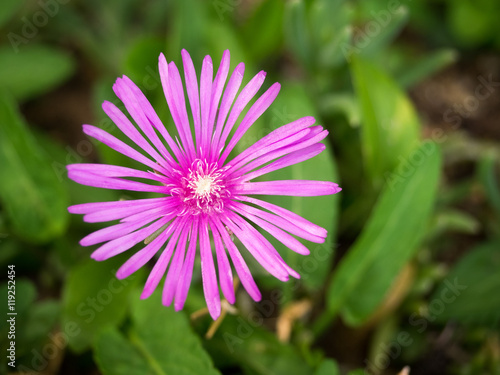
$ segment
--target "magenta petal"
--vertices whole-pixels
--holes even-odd
[[[212,137],[214,130],[214,126],[219,104],[226,79],[229,71],[230,55],[229,50],[225,50],[222,57],[221,62],[212,86],[211,101],[210,108],[210,112],[207,129],[207,133]]]
[[[199,95],[198,88],[198,83],[194,66],[191,58],[188,52],[184,48],[181,52],[184,68],[184,73],[186,85],[186,89],[192,112],[193,119],[195,132],[195,138],[197,147],[199,147],[201,143],[201,128],[200,105]]]
[[[282,180],[280,181],[269,181],[244,183],[237,185],[233,188],[234,193],[248,195],[248,194],[267,195],[296,196],[316,196],[329,195],[337,193],[342,190],[336,183],[325,181],[297,180]]]
[[[179,282],[180,274],[183,266],[186,249],[187,238],[189,233],[190,226],[185,224],[186,220],[183,224],[183,228],[180,237],[179,241],[175,250],[174,257],[168,271],[163,290],[162,301],[163,305],[170,306],[174,298],[176,289]]]
[[[129,249],[138,243],[144,240],[165,225],[170,219],[164,217],[149,226],[106,243],[94,251],[91,256],[94,259],[100,261],[108,259]]]
[[[234,304],[235,300],[235,296],[233,282],[233,277],[231,267],[223,244],[219,233],[215,225],[211,219],[210,222],[210,226],[212,233],[215,247],[216,251],[217,261],[219,273],[219,278],[222,291],[225,297],[229,303]]]
[[[142,267],[149,261],[153,258],[153,257],[158,251],[165,243],[172,233],[178,224],[178,220],[174,220],[165,231],[160,234],[152,241],[146,246],[142,249],[136,253],[123,264],[117,272],[116,276],[120,279],[126,278],[135,272]]]
[[[268,108],[273,102],[277,96],[281,87],[279,83],[275,83],[255,102],[249,110],[236,130],[235,133],[220,158],[220,162],[224,162],[237,143],[242,137],[250,127]]]
[[[246,85],[238,96],[232,108],[229,116],[225,124],[224,129],[218,144],[218,149],[222,149],[233,127],[241,113],[246,106],[255,95],[262,85],[265,79],[266,73],[263,71],[261,71]]]
[[[206,56],[203,61],[200,82],[200,103],[201,109],[202,131],[201,151],[200,156],[206,156],[209,150],[211,138],[210,127],[208,122],[210,113],[211,98],[213,78],[213,65],[210,56]]]
[[[147,280],[140,298],[142,299],[148,298],[154,291],[160,282],[160,281],[164,275],[167,268],[178,238],[183,227],[182,225],[176,225],[175,230],[166,247],[161,254],[159,258],[155,264]]]
[[[227,116],[230,110],[242,81],[245,67],[243,63],[239,63],[234,70],[229,80],[228,84],[224,93],[222,99],[221,105],[218,113],[216,129],[215,130],[212,141],[212,161],[215,161],[218,156],[218,152],[220,151],[219,144],[219,140],[222,133]]]
[[[217,280],[208,232],[208,221],[202,219],[200,225],[199,231],[200,245],[201,269],[202,274],[203,288],[209,312],[213,319],[216,320],[220,314],[221,310],[220,298]]]
[[[186,258],[181,271],[181,275],[176,289],[174,307],[176,311],[182,310],[188,294],[189,287],[192,279],[192,275],[196,250],[199,226],[199,218],[195,217],[193,220],[192,225],[190,236],[190,241],[187,253]]]
[[[216,218],[212,221],[214,222],[221,236],[228,251],[237,273],[242,284],[252,298],[256,301],[261,301],[261,294],[255,282],[249,269],[240,253],[230,237],[227,230],[220,221]]]

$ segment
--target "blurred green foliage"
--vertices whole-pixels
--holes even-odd
[[[484,77],[498,82],[500,39],[500,3],[496,0],[286,0],[189,0],[185,1],[93,0],[3,0],[0,5],[0,263],[7,276],[7,265],[16,265],[16,371],[56,374],[208,374],[330,374],[397,373],[407,364],[417,373],[500,374],[499,301],[500,275],[498,271],[500,230],[499,138],[484,139],[471,137],[473,128],[496,125],[494,112],[481,124],[471,111],[458,117],[473,125],[451,128],[444,111],[464,102],[463,97],[446,87],[447,106],[434,119],[416,98],[444,70],[453,76],[458,86],[479,76],[473,67],[477,57],[494,56],[497,62],[489,65]],[[281,197],[267,198],[328,229],[330,235],[324,245],[309,244],[311,255],[304,258],[276,244],[284,259],[302,275],[301,280],[282,283],[268,277],[255,262],[247,259],[265,298],[256,305],[239,288],[235,311],[229,311],[210,340],[205,336],[212,322],[208,316],[188,318],[204,305],[198,259],[184,313],[162,306],[157,294],[142,302],[138,294],[148,272],[139,272],[120,282],[113,275],[129,254],[100,263],[89,260],[90,250],[78,246],[79,239],[104,225],[83,223],[80,217],[70,217],[66,209],[69,204],[135,198],[138,194],[89,188],[70,182],[65,176],[65,164],[89,161],[139,167],[128,158],[82,136],[80,123],[92,123],[127,141],[99,108],[105,99],[120,105],[111,88],[115,78],[125,74],[140,86],[170,131],[175,132],[162,91],[157,66],[159,52],[180,66],[180,49],[187,48],[199,73],[203,56],[212,55],[215,69],[225,48],[231,51],[231,68],[244,61],[246,82],[261,69],[268,73],[264,89],[277,80],[283,85],[279,97],[239,143],[240,150],[282,125],[309,114],[330,132],[325,152],[311,160],[273,173],[265,178],[330,180],[341,183],[341,195],[309,198]],[[1,325],[0,347],[5,354],[10,345],[6,325]],[[444,364],[425,372],[433,357],[435,351]],[[7,302],[9,278],[0,286],[0,299]],[[0,373],[13,371],[2,356]],[[5,319],[8,306],[3,302],[1,312]]]

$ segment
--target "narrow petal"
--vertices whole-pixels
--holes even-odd
[[[242,176],[242,181],[244,182],[252,180],[257,177],[271,172],[277,170],[308,160],[316,156],[322,152],[325,148],[324,144],[319,143],[308,147],[304,149],[293,152],[253,172],[246,174]]]
[[[169,222],[170,218],[164,217],[146,227],[132,233],[108,242],[97,249],[91,254],[91,257],[96,260],[100,261],[108,259],[125,251],[131,248],[138,243],[144,240],[163,226]]]
[[[302,255],[309,255],[310,251],[301,243],[296,239],[284,231],[280,229],[272,224],[238,208],[233,206],[233,209],[259,226],[270,234],[287,247],[296,252]]]
[[[168,78],[166,90],[168,92],[168,96],[167,100],[182,143],[182,145],[187,154],[194,158],[195,152],[193,140],[189,120],[187,114],[183,87],[179,72],[175,64],[172,62],[168,64]]]
[[[195,217],[192,225],[189,242],[188,250],[185,261],[182,268],[181,273],[178,284],[176,289],[174,307],[176,311],[180,311],[184,306],[188,293],[192,278],[193,269],[196,252],[196,248],[198,237],[198,229],[199,225],[198,221],[198,217]]]
[[[245,116],[240,124],[237,128],[232,138],[220,158],[222,164],[226,160],[230,153],[242,137],[246,132],[255,122],[269,107],[273,102],[277,96],[279,92],[281,87],[279,83],[275,83],[254,103]]]
[[[123,113],[111,102],[106,101],[101,105],[104,111],[123,133],[143,150],[147,153],[159,164],[167,168],[168,164],[166,161],[150,144],[140,133],[137,129]],[[123,99],[129,103],[134,99],[124,99]]]
[[[116,94],[124,104],[133,119],[156,148],[169,165],[174,165],[175,163],[172,157],[159,138],[146,114],[146,110],[152,111],[154,112],[148,101],[140,89],[127,77],[123,75],[123,78],[118,78],[113,87]]]
[[[227,164],[232,166],[246,158],[250,158],[249,160],[243,163],[244,164],[253,159],[253,155],[259,156],[263,154],[259,150],[263,148],[285,139],[307,128],[315,123],[315,119],[312,117],[303,117],[288,124],[284,125],[273,131],[259,140],[230,161]]]
[[[324,239],[327,235],[327,231],[323,228],[307,220],[293,212],[268,202],[260,200],[256,198],[244,196],[237,197],[238,200],[254,204],[263,208],[267,210],[276,215],[286,222],[295,226],[296,227],[301,228],[313,235]],[[274,217],[271,221],[275,224]],[[323,240],[321,243],[325,241]]]
[[[315,243],[324,243],[326,235],[326,230],[320,227],[314,232],[309,231],[307,227],[299,226],[279,216],[261,210],[257,208],[233,201],[229,207],[234,209],[238,209],[256,216],[267,221],[268,222],[273,224],[290,233]],[[318,232],[325,236],[322,236],[315,234]],[[304,218],[301,222],[307,222]]]
[[[207,128],[207,133],[212,137],[214,130],[215,121],[218,110],[219,103],[221,98],[224,86],[229,72],[230,56],[229,50],[225,50],[222,57],[220,65],[213,83],[211,97],[210,109],[210,113]]]
[[[134,205],[128,205],[120,207],[114,207],[86,214],[82,219],[86,222],[92,223],[99,222],[104,222],[114,220],[122,219],[131,215],[143,212],[156,207],[174,207],[177,203],[173,201],[169,196],[164,198],[153,198],[154,200],[149,202],[145,202],[141,204],[138,203]]]
[[[201,127],[200,108],[200,104],[198,86],[198,82],[194,65],[190,56],[188,52],[184,48],[181,52],[183,62],[184,70],[184,74],[186,86],[186,89],[192,113],[195,133],[196,146],[199,147],[201,143]]]
[[[325,181],[299,180],[281,180],[277,181],[270,181],[243,183],[233,187],[233,193],[240,194],[274,195],[287,196],[316,196],[329,195],[337,193],[342,190],[336,183]]]
[[[83,125],[83,132],[89,136],[94,138],[116,151],[153,169],[167,174],[168,171],[153,161],[149,159],[134,149],[103,130],[91,125]]]
[[[242,284],[252,298],[256,301],[261,301],[261,294],[257,286],[247,265],[236,246],[231,239],[226,229],[223,225],[218,218],[213,218],[213,221],[217,227],[218,231],[221,236],[228,251],[235,268],[235,269]]]
[[[78,171],[84,173],[88,173],[105,177],[130,177],[147,179],[165,183],[168,181],[165,177],[154,173],[142,171],[126,167],[111,165],[103,164],[82,163],[78,164],[71,164],[67,165],[68,171]]]
[[[89,246],[104,242],[115,239],[128,234],[159,218],[165,214],[164,212],[153,209],[154,210],[149,210],[144,213],[141,220],[132,222],[126,222],[113,225],[96,231],[86,236],[80,240],[80,246]]]
[[[204,294],[209,312],[212,318],[215,320],[219,317],[221,310],[221,305],[216,273],[210,244],[207,219],[201,219],[199,231],[200,244],[201,269]]]
[[[169,238],[173,231],[177,226],[179,220],[176,219],[161,233],[152,241],[148,244],[142,249],[136,253],[123,264],[117,272],[116,275],[118,279],[123,279],[129,276],[141,268],[149,261],[153,258],[153,257]]]
[[[166,247],[163,251],[158,259],[149,275],[142,293],[141,295],[141,299],[148,298],[154,291],[160,282],[164,275],[169,263],[174,249],[180,234],[181,230],[183,229],[183,225],[177,225]]]
[[[232,108],[229,116],[225,124],[224,129],[218,144],[218,150],[223,148],[230,133],[238,118],[243,110],[250,101],[255,95],[258,91],[262,85],[265,79],[266,74],[263,70],[250,80],[250,81],[243,89],[237,98]]]
[[[149,192],[154,192],[166,194],[170,193],[169,190],[166,186],[151,185],[144,183],[116,178],[105,177],[90,173],[77,170],[68,171],[68,177],[74,181],[83,185],[109,189]]]
[[[176,289],[179,282],[180,275],[184,262],[185,255],[186,251],[186,246],[188,234],[191,227],[184,222],[179,241],[176,248],[174,253],[174,257],[168,271],[164,286],[162,297],[162,301],[163,305],[170,306],[174,298]]]
[[[324,130],[320,127],[315,127],[309,128],[310,132],[302,138],[286,146],[271,151],[254,160],[240,169],[238,172],[243,174],[248,172],[266,163],[284,155],[306,148],[312,145],[316,144],[321,141],[327,136],[328,132]]]
[[[241,63],[236,66],[230,78],[227,86],[224,92],[220,108],[218,112],[216,128],[214,134],[212,141],[212,162],[216,161],[219,155],[218,154],[220,150],[218,144],[219,146],[219,140],[222,133],[227,116],[230,110],[240,86],[242,81],[245,68],[245,64]]]
[[[125,200],[105,202],[94,202],[75,205],[68,207],[68,211],[73,214],[86,214],[102,212],[107,210],[135,208],[133,207],[154,204],[160,204],[165,201],[172,199],[169,197],[163,197],[161,198],[153,198],[133,200]]]
[[[219,279],[222,291],[225,297],[229,303],[234,304],[235,300],[235,296],[233,282],[233,277],[231,267],[223,244],[219,233],[215,225],[211,219],[210,222],[210,226],[212,233],[213,238],[216,251],[217,261],[219,273]]]
[[[189,128],[189,122],[186,123],[187,115],[186,111],[185,119],[179,112],[181,110],[178,106],[177,102],[180,98],[178,93],[174,93],[171,87],[171,83],[174,79],[171,75],[171,69],[163,54],[161,54],[159,60],[159,69],[162,86],[169,109],[179,134],[181,136],[181,140],[185,140],[186,144],[184,144],[185,149],[184,150],[187,154],[192,156],[194,151],[193,140],[189,142],[185,135],[186,131],[186,127]],[[178,161],[185,166],[187,162],[184,156]],[[184,101],[182,83],[180,86],[182,97]],[[185,110],[185,103],[184,105],[184,112]]]
[[[208,154],[210,142],[212,134],[210,132],[210,127],[208,122],[210,113],[211,99],[213,79],[213,64],[211,59],[208,55],[204,58],[203,62],[200,80],[200,103],[201,109],[202,131],[202,155],[204,156]]]
[[[282,281],[288,281],[288,273],[280,260],[272,256],[267,250],[265,245],[260,240],[260,235],[254,229],[234,214],[232,216],[228,213],[225,218],[221,218],[222,222],[235,234],[254,257],[271,275]]]

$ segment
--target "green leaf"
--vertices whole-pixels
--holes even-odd
[[[69,337],[69,345],[75,352],[81,352],[89,348],[97,333],[105,327],[110,327],[118,326],[125,317],[128,297],[136,282],[140,278],[136,273],[125,280],[118,280],[115,276],[116,271],[123,262],[123,257],[119,256],[103,262],[97,262],[93,260],[87,260],[73,269],[70,273],[63,292],[63,322],[67,324],[72,322],[78,326],[79,334]]]
[[[127,338],[115,329],[109,329],[102,332],[98,337],[95,344],[95,356],[97,364],[104,375],[153,374],[163,375],[170,374],[187,374],[213,375],[220,374],[213,366],[210,358],[203,349],[198,337],[194,334],[184,313],[175,311],[162,305],[161,300],[161,293],[157,292],[147,300],[140,300],[140,293],[132,293],[132,325]]]
[[[500,185],[496,182],[498,181],[497,176],[495,170],[495,157],[492,153],[491,155],[486,155],[480,159],[478,172],[479,178],[484,188],[489,201],[492,206],[496,211],[499,218],[500,216]]]
[[[294,0],[286,3],[284,24],[285,30],[285,39],[288,46],[295,55],[299,61],[301,61],[306,67],[310,68],[312,64],[311,58],[312,58],[309,30],[307,27],[307,23],[306,8],[303,0]]]
[[[265,200],[286,208],[314,223],[328,230],[328,236],[326,244],[314,244],[304,241],[305,245],[310,249],[311,254],[305,257],[290,250],[277,241],[273,243],[280,252],[287,263],[301,274],[301,279],[308,288],[315,290],[322,286],[328,274],[334,252],[333,246],[336,236],[336,225],[338,216],[339,194],[327,196],[315,197],[303,197],[269,196]],[[304,162],[262,176],[262,180],[287,180],[292,179],[319,180],[339,182],[337,171],[332,151],[325,139],[326,149],[322,153]],[[279,126],[305,116],[315,116],[316,111],[306,92],[301,85],[285,85],[282,90],[283,94],[277,98],[270,110],[268,124]],[[263,132],[268,133],[273,129],[269,128]]]
[[[376,186],[381,185],[384,174],[394,169],[398,163],[412,151],[418,142],[420,127],[418,118],[410,101],[391,78],[373,64],[358,57],[354,57],[351,66],[355,89],[360,105],[362,117],[362,147],[366,169]]]
[[[282,44],[283,36],[283,24],[284,2],[280,1],[265,1],[259,4],[244,26],[242,32],[244,43],[248,53],[255,61],[277,53]]]
[[[318,0],[311,3],[308,20],[314,45],[317,52],[317,64],[322,68],[330,68],[335,67],[346,61],[346,52],[349,52],[351,47],[352,28],[350,25],[352,14],[350,4],[344,0]]]
[[[207,343],[207,349],[214,358],[221,357],[226,361],[226,366],[241,366],[245,375],[312,375],[314,372],[294,346],[280,342],[275,335],[262,327],[262,316],[256,312],[249,321],[239,316],[226,316],[220,328],[215,334],[211,341]]]
[[[469,252],[455,265],[447,277],[439,286],[431,298],[428,310],[429,320],[444,323],[455,321],[467,325],[500,327],[500,300],[496,297],[500,288],[500,275],[498,271],[500,266],[500,242],[496,241],[480,245]]]
[[[378,53],[389,45],[396,37],[408,21],[409,13],[407,6],[400,5],[396,10],[392,11],[388,9],[384,9],[376,11],[370,15],[370,19],[357,31],[357,35],[354,39],[353,51],[358,54],[367,58],[371,57]]]
[[[345,320],[352,325],[359,325],[366,321],[382,301],[402,267],[409,261],[419,246],[432,211],[438,185],[441,160],[440,151],[434,143],[426,142],[411,155],[420,155],[421,162],[407,177],[397,176],[398,180],[394,185],[388,184],[383,191],[362,233],[342,260],[331,281],[327,294],[327,304],[328,314],[333,315],[341,309]]]
[[[340,370],[339,370],[337,362],[335,360],[327,358],[322,362],[314,374],[315,375],[340,375]]]
[[[139,39],[130,46],[124,62],[124,71],[127,76],[144,90],[149,90],[152,88],[160,88],[160,80],[157,66],[160,53],[163,52],[164,46],[164,42],[161,38],[157,38],[148,36]]]
[[[6,95],[0,94],[0,179],[0,199],[13,230],[25,240],[38,243],[45,242],[63,233],[67,223],[69,215],[67,211],[67,193],[64,186],[53,168],[50,160],[39,145],[20,115],[13,100]]]
[[[449,49],[444,49],[425,54],[424,56],[416,60],[406,61],[402,69],[402,73],[398,76],[397,80],[400,85],[405,88],[410,88],[416,84],[454,62],[457,58],[457,54],[455,50]]]
[[[0,9],[0,27],[1,27],[11,19],[15,13],[16,13],[23,3],[17,0],[4,0],[1,2]],[[9,39],[13,37],[11,33],[7,34],[7,35]]]
[[[5,46],[0,47],[0,86],[10,92],[18,99],[24,100],[46,92],[54,88],[70,77],[73,73],[75,68],[75,64],[73,59],[65,53],[55,48],[35,44],[29,45],[21,46],[17,52],[12,48]]]

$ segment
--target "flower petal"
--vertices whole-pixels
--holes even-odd
[[[221,305],[216,273],[214,265],[208,231],[208,219],[202,217],[199,230],[200,244],[201,270],[202,275],[203,287],[205,298],[210,315],[215,320],[218,318],[221,312]]]
[[[329,195],[337,193],[342,190],[336,183],[325,181],[301,180],[280,180],[276,181],[248,182],[233,186],[233,193],[240,194],[274,195],[287,196],[314,196]]]
[[[235,300],[235,296],[233,282],[233,277],[231,267],[223,244],[219,233],[215,225],[211,219],[210,222],[210,227],[214,241],[216,252],[219,275],[219,279],[222,291],[225,297],[229,303],[234,304]]]

